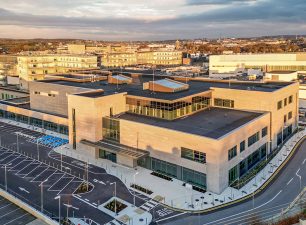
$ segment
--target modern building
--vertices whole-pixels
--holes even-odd
[[[105,67],[122,67],[134,65],[137,65],[137,54],[134,52],[109,52],[101,55],[101,64]]]
[[[66,73],[72,69],[88,69],[97,68],[97,56],[77,55],[31,55],[27,56],[17,56],[17,73],[20,79],[20,85],[22,89],[28,89],[28,82],[35,80],[43,80],[46,74],[51,74]]]
[[[259,69],[264,72],[279,71],[289,71],[306,72],[306,53],[279,53],[275,54],[242,54],[220,55],[211,55],[209,58],[209,70],[210,76],[216,76],[216,74],[237,73],[242,72],[248,69]]]
[[[169,51],[156,50],[152,51],[139,51],[137,54],[137,64],[142,64],[161,65],[166,65],[170,66],[175,65],[181,65],[182,63],[182,52],[180,51],[175,51],[177,50]]]
[[[251,172],[258,163],[262,161],[280,145],[296,130],[298,121],[298,83],[292,82],[237,82],[219,81],[190,78],[172,78],[134,74],[122,76],[110,74],[107,80],[87,81],[83,80],[75,81],[66,78],[32,81],[29,86],[30,96],[29,103],[19,105],[4,101],[0,102],[0,115],[6,118],[21,121],[29,124],[64,133],[69,131],[69,142],[75,150],[96,158],[103,158],[130,167],[142,166],[156,172],[153,174],[182,180],[199,188],[219,193],[238,179]]]
[[[298,72],[296,71],[272,71],[270,72],[266,72],[264,78],[264,79],[268,80],[277,81],[294,81],[298,80]]]

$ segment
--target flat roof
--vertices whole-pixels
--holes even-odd
[[[201,111],[183,118],[178,119],[171,121],[161,119],[126,113],[119,116],[118,118],[124,120],[132,121],[169,129],[197,135],[215,139],[217,139],[239,127],[260,116],[264,114],[264,112],[253,112],[237,110],[223,108],[213,107],[212,108]]]
[[[143,90],[143,83],[154,80],[151,75],[143,75],[136,78],[132,78],[132,84],[122,84],[118,85],[118,89],[116,84],[110,84],[106,81],[86,82],[75,82],[64,80],[45,80],[35,81],[38,82],[51,83],[55,84],[87,88],[96,89],[103,89],[105,95],[109,95],[120,92],[126,92],[130,95],[133,95],[143,97],[159,99],[168,100],[174,100],[207,91],[214,87],[221,88],[254,91],[268,92],[272,92],[293,83],[291,82],[270,82],[268,83],[250,82],[221,81],[205,79],[207,80],[193,80],[187,81],[188,86],[189,84],[189,89],[178,92],[165,93],[163,92],[154,92],[154,93],[150,90]],[[166,76],[155,76],[154,79],[158,80],[172,77]],[[179,82],[185,83],[181,79]]]

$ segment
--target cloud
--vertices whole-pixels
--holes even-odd
[[[256,0],[187,0],[187,5],[229,5],[235,3],[245,3],[256,2]]]
[[[170,0],[166,1],[156,0],[156,4],[150,3],[143,3],[143,0],[125,0],[111,1],[103,0],[99,1],[77,0],[72,1],[68,0],[39,1],[29,0],[25,1],[15,0],[15,8],[8,1],[0,0],[0,38],[8,34],[13,37],[13,32],[7,29],[14,27],[19,31],[23,28],[25,32],[17,36],[32,37],[43,37],[48,36],[59,37],[118,40],[152,40],[186,38],[212,37],[227,36],[250,36],[284,34],[299,34],[305,30],[306,18],[306,5],[305,0],[227,0],[189,0],[185,1],[179,0]],[[218,3],[218,6],[210,6],[211,2]],[[29,7],[36,9],[30,11]],[[46,7],[41,6],[46,3]],[[52,12],[56,9],[56,13]]]

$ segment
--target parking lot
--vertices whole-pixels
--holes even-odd
[[[31,222],[36,219],[36,218],[27,212],[17,206],[4,198],[0,196],[0,217],[1,225],[25,225]]]
[[[89,164],[78,159],[62,155],[52,150],[52,146],[46,133],[42,132],[38,129],[34,129],[30,126],[25,128],[6,123],[0,121],[0,186],[4,187],[5,181],[5,164],[7,171],[7,184],[9,192],[38,210],[41,210],[41,201],[43,192],[43,212],[56,220],[58,219],[59,203],[56,197],[60,196],[60,204],[61,218],[70,217],[75,217],[94,221],[98,224],[105,224],[115,219],[98,209],[98,205],[108,200],[114,196],[114,188],[113,183],[116,182],[117,186],[116,196],[130,203],[134,201],[132,193],[136,193],[136,197],[135,202],[138,207],[142,206],[145,211],[151,210],[153,206],[149,198],[126,187],[122,181],[115,177],[106,173],[105,169]],[[93,186],[89,192],[81,193],[75,193],[79,186],[88,179]],[[59,136],[55,134],[51,134],[52,137],[61,137],[63,142],[63,136]],[[55,138],[51,138],[56,144],[59,139]],[[155,218],[160,216],[158,212],[155,212]]]
[[[0,164],[1,168],[7,167],[7,172],[10,172],[32,183],[37,183],[39,184],[44,181],[44,186],[46,187],[46,191],[53,192],[57,195],[68,194],[73,194],[74,192],[79,186],[83,181],[79,178],[67,173],[61,171],[60,169],[37,160],[26,156],[14,151],[3,148],[0,148]],[[27,190],[23,187],[19,187],[25,190],[23,192],[28,192],[31,190]]]

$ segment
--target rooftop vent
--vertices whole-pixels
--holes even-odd
[[[112,75],[108,76],[108,83],[113,84],[128,84],[132,83],[132,78],[128,77],[129,76],[119,75],[113,75],[111,76]]]
[[[177,92],[189,89],[189,85],[187,84],[176,81],[169,79],[165,78],[167,79],[163,79],[155,81],[150,81],[148,87],[149,85],[148,89],[154,92]]]

